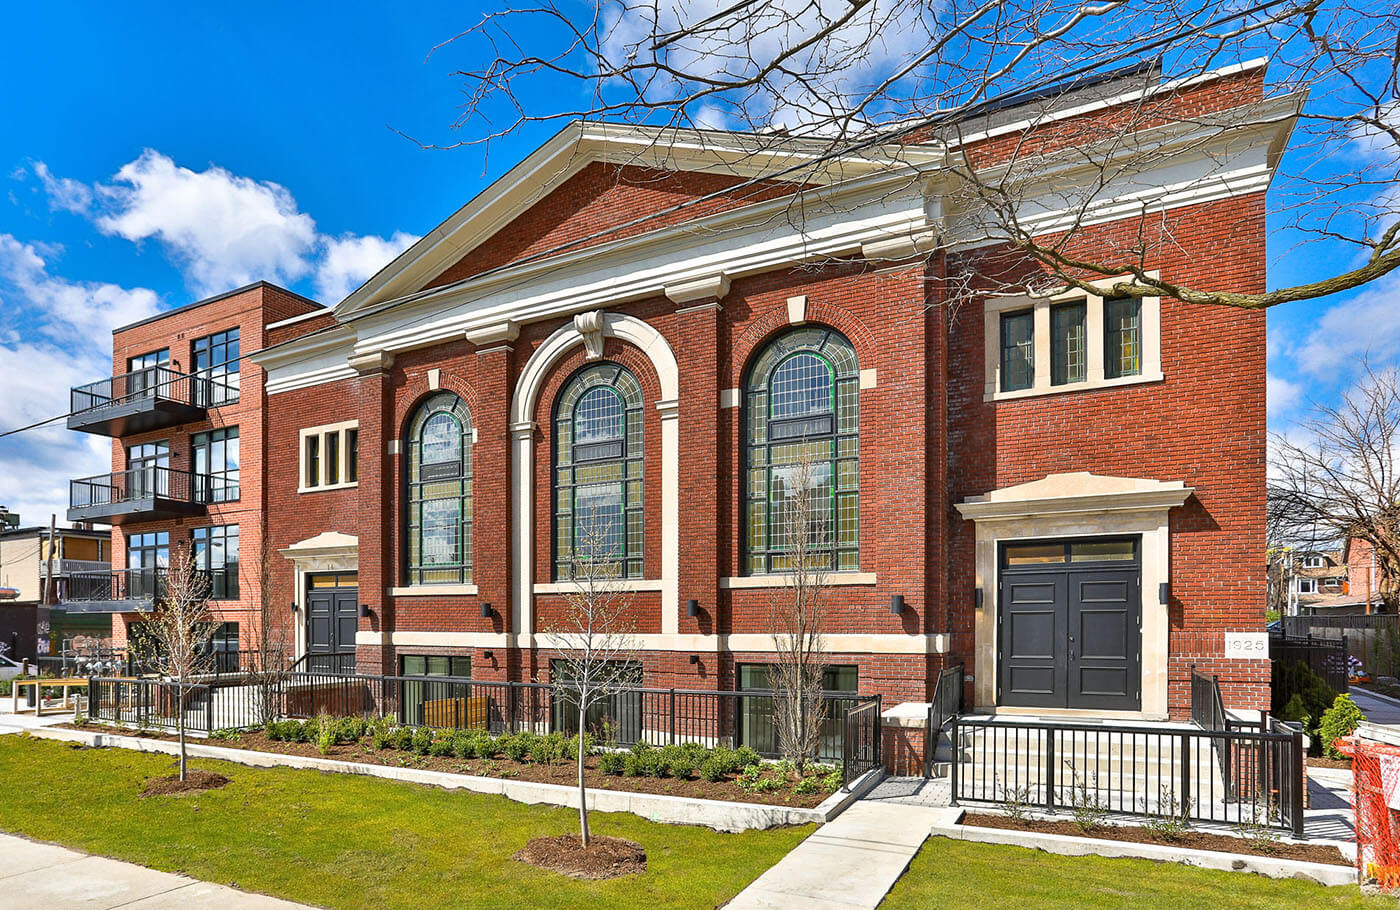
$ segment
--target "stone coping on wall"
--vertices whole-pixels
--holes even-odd
[[[591,789],[587,790],[591,811],[627,812],[657,823],[702,825],[726,833],[828,822],[870,791],[884,776],[883,769],[875,768],[813,808],[787,807],[622,791]],[[290,755],[191,743],[186,746],[189,757],[215,759],[257,767],[284,767],[371,776],[400,781],[503,796],[516,802],[578,807],[578,791],[574,786],[475,776],[428,770],[376,765],[315,757]],[[30,736],[84,744],[95,747],[114,747],[154,753],[178,754],[178,743],[138,737],[49,727],[28,730]]]
[[[964,813],[957,813],[951,822],[934,824],[930,834],[957,840],[1026,847],[1066,856],[1100,856],[1110,858],[1139,858],[1162,862],[1173,862],[1203,868],[1254,873],[1280,879],[1301,878],[1329,886],[1357,885],[1357,869],[1351,867],[1234,853],[1066,835],[972,826],[959,823]]]

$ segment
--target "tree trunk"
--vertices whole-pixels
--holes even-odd
[[[577,756],[577,777],[579,796],[579,813],[581,842],[585,850],[589,847],[590,835],[584,778],[585,755],[584,748],[585,738],[584,734],[586,719],[586,708],[584,704],[584,699],[580,696],[579,703],[579,714]]]
[[[185,719],[185,689],[182,677],[177,683],[177,722],[179,749],[179,779],[182,781],[186,780],[187,766]]]

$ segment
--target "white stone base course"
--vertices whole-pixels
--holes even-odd
[[[880,782],[884,770],[876,769],[856,780],[849,789],[836,792],[814,808],[785,807],[612,790],[588,789],[589,810],[605,812],[627,812],[658,823],[699,825],[726,832],[824,823],[833,819]],[[578,807],[577,787],[554,784],[473,776],[446,772],[379,765],[190,743],[186,751],[190,757],[222,760],[257,767],[286,767],[371,776],[400,781],[498,795],[523,803]],[[67,729],[44,728],[28,731],[31,736],[103,747],[117,747],[152,753],[178,754],[177,742]]]
[[[1267,857],[1075,836],[980,827],[958,824],[959,812],[952,821],[935,823],[930,834],[958,840],[1025,847],[1068,856],[1099,856],[1113,858],[1137,858],[1177,863],[1204,868],[1254,873],[1280,879],[1299,878],[1330,886],[1358,885],[1357,870],[1351,867]]]

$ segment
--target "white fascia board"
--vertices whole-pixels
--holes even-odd
[[[288,364],[301,362],[327,352],[348,350],[347,343],[353,343],[355,332],[350,326],[337,325],[276,346],[244,355],[244,359],[249,360],[266,369],[272,369]]]

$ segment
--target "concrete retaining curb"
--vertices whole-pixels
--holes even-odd
[[[1352,867],[1248,855],[1092,838],[961,825],[955,823],[934,825],[930,834],[958,840],[1027,847],[1067,856],[1093,855],[1114,858],[1136,858],[1177,863],[1204,868],[1255,873],[1278,879],[1301,878],[1329,886],[1357,885],[1357,870]]]
[[[658,823],[700,825],[727,832],[824,823],[831,820],[874,787],[883,777],[882,769],[875,769],[856,780],[850,789],[836,792],[814,808],[785,807],[612,790],[588,789],[590,810],[605,812],[627,812]],[[370,776],[399,781],[503,796],[521,803],[578,807],[578,793],[572,786],[379,765],[190,743],[186,751],[190,757],[222,760],[255,767],[283,767]],[[114,747],[154,753],[178,754],[178,744],[162,740],[47,727],[27,731],[30,736],[102,747]]]

